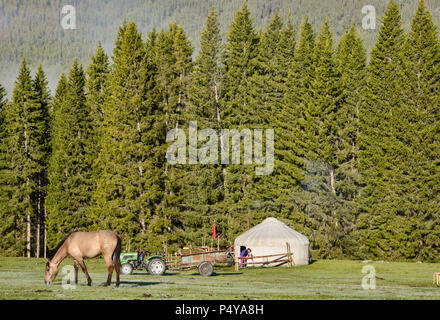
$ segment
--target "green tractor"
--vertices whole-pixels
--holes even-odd
[[[163,275],[167,268],[165,259],[162,255],[158,254],[151,254],[145,258],[146,254],[146,251],[140,249],[136,252],[122,252],[120,255],[121,269],[121,273],[126,275],[132,274],[134,269],[139,270],[147,270],[149,274],[154,275]]]

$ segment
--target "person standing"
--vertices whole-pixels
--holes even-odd
[[[242,268],[246,267],[246,263],[245,260],[247,259],[242,259],[248,256],[252,251],[250,248],[246,248],[242,250],[240,254],[241,262],[241,266]]]

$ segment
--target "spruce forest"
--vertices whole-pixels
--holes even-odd
[[[197,50],[183,27],[175,22],[144,35],[133,20],[124,20],[117,33],[111,53],[99,41],[87,65],[74,58],[60,76],[53,96],[42,66],[32,75],[29,63],[24,56],[9,99],[4,86],[0,86],[0,256],[44,257],[69,233],[75,231],[111,229],[123,237],[123,248],[130,242],[152,251],[162,250],[164,243],[171,251],[186,245],[201,245],[204,238],[209,245],[214,220],[221,247],[230,247],[237,235],[268,217],[275,217],[310,238],[311,258],[331,258],[440,261],[440,38],[430,8],[421,0],[412,13],[409,28],[404,28],[401,7],[391,0],[378,20],[377,37],[367,46],[356,23],[348,23],[340,36],[335,36],[330,17],[317,27],[310,16],[301,17],[301,25],[295,26],[292,15],[277,11],[271,14],[262,28],[258,28],[246,2],[236,11],[232,20],[226,27],[222,25],[216,8],[212,7],[198,38]],[[165,140],[170,129],[181,128],[188,132],[189,121],[196,121],[199,129],[274,129],[275,166],[271,175],[255,175],[255,164],[169,164],[165,156],[170,143]]]

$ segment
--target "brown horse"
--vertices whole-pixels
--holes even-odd
[[[81,267],[87,279],[89,287],[92,281],[88,273],[83,260],[89,258],[93,258],[102,253],[108,269],[108,276],[106,286],[110,285],[113,271],[116,270],[116,286],[119,286],[121,239],[113,232],[109,230],[91,232],[75,232],[70,234],[63,239],[53,251],[54,255],[47,261],[44,280],[46,284],[52,284],[58,272],[58,267],[65,257],[72,257],[74,261],[75,278],[76,285],[78,281],[78,265]]]

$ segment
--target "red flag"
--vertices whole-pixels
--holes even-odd
[[[212,230],[213,238],[216,239],[216,233],[215,222],[214,220]]]

